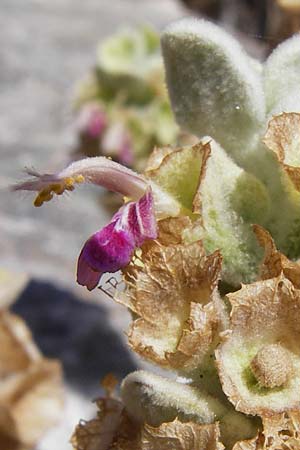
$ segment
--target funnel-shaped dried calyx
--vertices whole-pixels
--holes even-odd
[[[250,414],[265,416],[291,410],[300,409],[300,350],[299,346],[300,332],[300,292],[283,274],[278,277],[244,286],[241,290],[227,296],[232,304],[231,323],[230,330],[224,335],[224,341],[216,352],[218,368],[223,390],[237,410]]]
[[[107,398],[96,401],[99,409],[97,418],[87,422],[81,422],[77,427],[71,441],[74,449],[79,450],[155,450],[168,450],[171,448],[175,450],[221,450],[225,447],[219,442],[219,431],[218,424],[201,425],[190,422],[183,423],[177,419],[171,422],[164,423],[157,427],[150,426],[147,423],[139,424],[133,421],[128,415],[122,403],[115,399],[111,398]]]
[[[291,112],[289,113],[284,113],[273,118],[269,123],[267,132],[264,138],[264,143],[277,155],[278,161],[282,164],[283,168],[290,178],[297,190],[300,191],[300,113]]]
[[[160,227],[160,234],[158,240],[146,244],[142,247],[141,254],[128,265],[123,272],[126,285],[126,292],[117,295],[117,301],[127,306],[138,318],[132,323],[129,333],[129,343],[134,350],[144,357],[166,367],[185,370],[193,370],[200,362],[211,347],[221,325],[223,312],[221,300],[217,291],[217,287],[221,268],[221,256],[219,252],[206,256],[201,240],[188,244],[183,243],[180,237],[178,225],[182,226],[187,219],[181,218],[163,222]]]
[[[262,347],[251,361],[250,366],[253,374],[261,387],[271,388],[285,386],[290,379],[293,373],[293,368],[291,358],[289,352],[279,344],[270,344]]]
[[[191,214],[192,212],[199,213],[199,207],[198,190],[205,173],[207,161],[211,153],[211,148],[209,143],[204,144],[200,143],[190,146],[174,149],[167,147],[160,149],[157,148],[149,159],[145,176],[150,180],[155,183],[177,200],[181,207],[183,212]]]
[[[190,241],[202,239],[204,247],[209,254],[220,248],[223,257],[222,278],[231,285],[238,286],[241,281],[248,282],[256,278],[258,265],[260,258],[260,252],[249,224],[263,222],[268,215],[270,207],[270,200],[265,186],[254,175],[247,173],[233,162],[225,152],[215,141],[208,137],[198,144],[191,147],[185,147],[174,150],[168,149],[156,149],[151,157],[145,174],[147,178],[158,185],[181,205],[181,213],[187,215],[197,214],[199,217],[190,236]]]

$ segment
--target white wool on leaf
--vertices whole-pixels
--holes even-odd
[[[253,59],[249,57],[234,38],[215,25],[205,21],[187,18],[174,23],[167,27],[162,36],[162,48],[166,70],[167,83],[173,110],[177,121],[182,128],[200,137],[210,135],[240,163],[243,158],[243,154],[254,146],[261,128],[265,121],[265,102],[260,70],[257,69],[259,62],[253,63]]]

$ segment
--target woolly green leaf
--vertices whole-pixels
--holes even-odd
[[[221,439],[227,448],[231,448],[236,441],[252,437],[256,433],[257,427],[252,420],[237,412],[233,408],[224,398],[224,402],[213,397],[203,393],[195,387],[185,384],[167,379],[144,371],[136,371],[127,376],[122,383],[121,394],[127,411],[132,418],[139,422],[146,422],[153,426],[157,426],[164,422],[172,421],[176,418],[183,422],[191,421],[195,423],[212,423],[220,419],[221,435]]]
[[[172,421],[177,417],[181,420],[192,421],[199,423],[213,423],[215,419],[215,415],[214,411],[218,411],[219,416],[223,411],[223,407],[215,400],[202,395],[198,390],[187,385],[166,379],[160,376],[143,371],[136,371],[127,376],[122,383],[121,395],[127,410],[134,419],[141,422],[145,421],[151,425],[156,426],[163,422]],[[212,409],[210,404],[214,405]]]
[[[202,20],[184,19],[169,26],[162,35],[162,48],[166,68],[167,82],[173,108],[177,121],[184,129],[201,137],[208,134],[217,141],[240,162],[243,158],[242,154],[255,144],[257,136],[265,117],[264,97],[260,75],[257,70],[258,62],[254,65],[252,60],[243,51],[237,42],[225,32],[218,27]]]
[[[267,111],[270,116],[278,113],[287,112],[300,112],[300,36],[297,35],[287,40],[276,48],[265,63],[264,76],[264,84],[265,90]]]

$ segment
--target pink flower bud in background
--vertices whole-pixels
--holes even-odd
[[[128,131],[125,127],[121,122],[117,122],[112,125],[108,127],[103,136],[101,146],[103,154],[107,156],[111,156],[118,160],[121,163],[127,166],[132,165],[134,161],[134,157],[132,141]]]
[[[87,135],[91,138],[96,139],[100,137],[103,131],[107,125],[107,119],[106,114],[102,108],[96,103],[90,103],[87,104],[80,109],[79,115],[77,119],[77,126],[81,134]]]

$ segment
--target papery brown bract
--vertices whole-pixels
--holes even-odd
[[[300,113],[292,112],[287,113],[283,113],[272,118],[269,123],[268,128],[263,141],[267,146],[270,149],[276,154],[278,160],[298,191],[300,190]]]
[[[261,265],[260,272],[260,278],[261,280],[273,278],[279,276],[282,271],[286,278],[290,280],[296,288],[300,289],[300,266],[299,262],[295,262],[288,259],[284,254],[277,250],[276,246],[273,239],[269,232],[262,227],[258,225],[254,225],[253,229],[260,245],[264,248],[265,252],[264,259]]]
[[[233,448],[233,450],[297,450],[300,446],[299,442],[300,432],[300,416],[298,411],[294,411],[296,412],[284,413],[266,418],[263,419],[263,429],[254,439],[238,442]]]
[[[135,450],[157,450],[158,448],[161,450],[168,450],[171,448],[175,450],[221,450],[225,448],[219,441],[219,429],[218,424],[202,425],[196,424],[191,422],[183,423],[176,419],[170,423],[165,423],[156,428],[145,425],[144,429],[142,432],[142,447],[137,446]]]
[[[124,270],[124,278],[127,288],[125,293],[117,293],[116,300],[128,307],[138,317],[132,324],[128,334],[130,346],[138,353],[144,357],[160,365],[189,371],[197,367],[212,345],[218,330],[221,326],[223,312],[221,302],[217,289],[221,268],[221,257],[219,251],[207,256],[200,240],[186,245],[179,234],[179,229],[189,223],[189,219],[180,218],[163,221],[160,230],[158,240],[150,242],[142,247],[141,252]]]
[[[36,443],[47,429],[55,424],[60,415],[63,401],[62,390],[61,369],[59,363],[42,357],[32,340],[31,335],[24,322],[19,318],[3,310],[0,314],[0,340],[1,344],[0,359],[0,447],[6,450],[4,442],[11,440],[17,446],[10,447],[16,450],[23,446],[30,448]]]
[[[120,401],[116,399],[108,397],[97,401],[98,412],[97,413],[97,418],[91,420],[87,422],[82,421],[76,428],[71,440],[74,449],[83,450],[106,450],[112,448],[113,443],[117,434],[119,433],[119,429],[123,419],[124,411],[123,413],[124,408]]]

